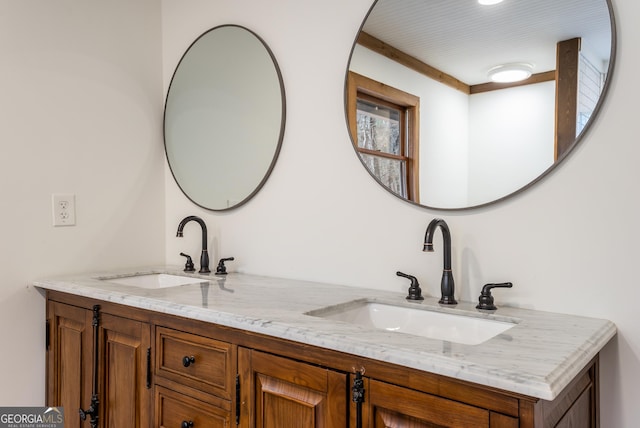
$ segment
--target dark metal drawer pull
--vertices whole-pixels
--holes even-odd
[[[195,363],[195,357],[193,356],[184,356],[182,360],[182,363],[184,367],[189,367],[190,365]]]

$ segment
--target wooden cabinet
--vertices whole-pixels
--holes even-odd
[[[312,427],[320,428],[345,427],[347,422],[347,375],[326,368],[315,366],[254,350],[239,348],[240,408],[240,428],[289,428]]]
[[[554,401],[546,401],[375,360],[208,323],[55,292],[48,290],[47,405],[65,407],[65,428],[85,428],[91,425],[79,417],[78,409],[89,410],[92,396],[98,394],[99,427],[228,428],[236,425],[242,428],[379,428],[455,428],[459,427],[514,428],[598,428],[598,357],[586,366]],[[356,369],[363,375],[364,401],[359,407],[351,400]]]
[[[231,400],[235,389],[235,347],[229,343],[202,336],[160,326],[156,326],[156,375],[188,386],[207,393],[215,395],[227,400]]]
[[[364,377],[365,399],[361,419],[361,426],[368,428],[404,428],[438,428],[442,427],[459,428],[472,428],[476,427],[491,428],[519,428],[518,418],[501,414],[483,407],[474,406],[451,399],[372,379]],[[356,407],[352,402],[350,427],[357,427],[356,420]]]
[[[154,426],[161,428],[201,427],[214,428],[228,428],[231,426],[230,411],[206,401],[202,401],[194,398],[186,394],[177,392],[157,385],[155,389],[156,393],[155,405],[156,411],[156,421]]]
[[[191,427],[197,428],[204,427],[211,428],[230,427],[233,416],[232,400],[235,401],[236,381],[236,346],[227,342],[165,326],[155,326],[155,333],[155,411],[155,426],[170,428]],[[165,319],[165,324],[171,323]]]
[[[46,400],[48,406],[63,406],[65,410],[65,428],[78,428],[82,426],[78,410],[87,406],[91,399],[92,394],[93,350],[94,337],[92,326],[92,312],[89,310],[48,300],[47,307],[48,340],[47,347],[47,385]]]
[[[150,350],[150,328],[148,324],[107,314],[101,314],[98,307],[87,309],[50,300],[47,305],[48,334],[47,361],[47,404],[53,406],[63,406],[65,410],[65,427],[79,427],[90,426],[92,418],[103,427],[128,427],[137,428],[150,427],[151,398],[148,354]],[[84,420],[80,417],[81,409],[87,413]],[[91,412],[92,407],[98,409],[96,414]]]
[[[433,395],[427,394],[390,384],[373,380],[369,381],[367,406],[368,412],[369,426],[377,428],[392,427],[437,427],[444,426],[454,428],[485,428],[489,426],[489,411]]]
[[[150,326],[146,323],[102,313],[99,331],[100,340],[99,353],[100,380],[99,384],[101,413],[100,417],[103,427],[118,427],[145,428],[150,426],[151,404],[152,396],[151,392],[150,361],[151,344],[150,337]]]

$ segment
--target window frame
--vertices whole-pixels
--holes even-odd
[[[419,109],[420,101],[419,97],[353,72],[349,71],[347,79],[346,98],[347,121],[354,148],[358,154],[362,153],[392,159],[399,159],[399,156],[378,153],[359,148],[357,144],[357,100],[360,98],[366,101],[379,100],[381,104],[388,103],[392,104],[403,109],[405,126],[404,134],[407,141],[403,141],[403,147],[406,143],[406,152],[402,160],[406,159],[406,172],[407,194],[406,199],[420,204],[419,197]],[[371,174],[379,181],[373,173]]]

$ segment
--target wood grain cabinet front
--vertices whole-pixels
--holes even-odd
[[[100,392],[102,411],[101,422],[103,427],[120,427],[145,428],[149,426],[151,419],[152,386],[149,380],[151,362],[148,357],[150,350],[150,326],[146,323],[108,314],[103,314],[100,326],[101,380]]]
[[[92,312],[86,309],[48,300],[47,305],[48,340],[47,347],[47,386],[46,401],[48,406],[62,406],[65,410],[65,428],[80,428],[82,423],[78,411],[90,402],[92,394],[92,380],[94,359],[93,352],[94,335],[92,327]]]
[[[425,428],[438,427],[461,428],[518,428],[517,418],[494,414],[492,423],[492,411],[452,400],[429,394],[374,380],[369,380],[368,385],[368,393],[366,420],[365,426],[374,428],[399,427]]]
[[[93,423],[101,427],[119,427],[146,428],[150,426],[151,414],[151,385],[149,381],[150,362],[147,356],[150,351],[150,327],[147,323],[102,313],[98,305],[91,305],[93,310],[50,300],[47,304],[47,318],[49,325],[49,343],[47,349],[47,405],[65,407],[65,427],[71,428],[88,426]]]
[[[206,401],[202,401],[160,386],[156,386],[155,391],[155,427],[162,428],[231,428],[231,412],[227,409],[221,408]]]
[[[170,328],[156,326],[156,375],[185,385],[198,390],[221,397],[227,400],[231,400],[235,390],[235,366],[234,361],[235,355],[234,346],[230,343]]]
[[[250,349],[239,348],[240,403],[240,428],[298,428],[305,427],[324,428],[347,427],[347,389],[348,376],[343,373]]]

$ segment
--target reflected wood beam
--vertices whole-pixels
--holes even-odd
[[[504,83],[489,82],[487,83],[472,85],[470,87],[470,94],[475,94],[497,90],[521,86],[545,82],[550,81],[554,81],[556,78],[556,70],[534,74],[527,79],[518,82]]]
[[[557,44],[556,69],[556,105],[555,126],[556,130],[555,135],[555,160],[559,159],[571,146],[576,141],[578,82],[578,77],[579,55],[581,44],[581,38],[568,39]]]
[[[448,74],[441,71],[419,60],[372,36],[365,32],[360,32],[357,41],[358,44],[403,65],[428,77],[462,92],[466,94],[470,94],[470,87],[465,83]]]
[[[460,91],[468,95],[491,91],[555,80],[556,76],[555,71],[551,71],[534,74],[530,78],[520,82],[508,83],[500,83],[490,82],[473,85],[469,85],[444,72],[439,70],[392,46],[384,42],[365,32],[361,32],[357,40],[358,44],[413,70],[441,83]]]

